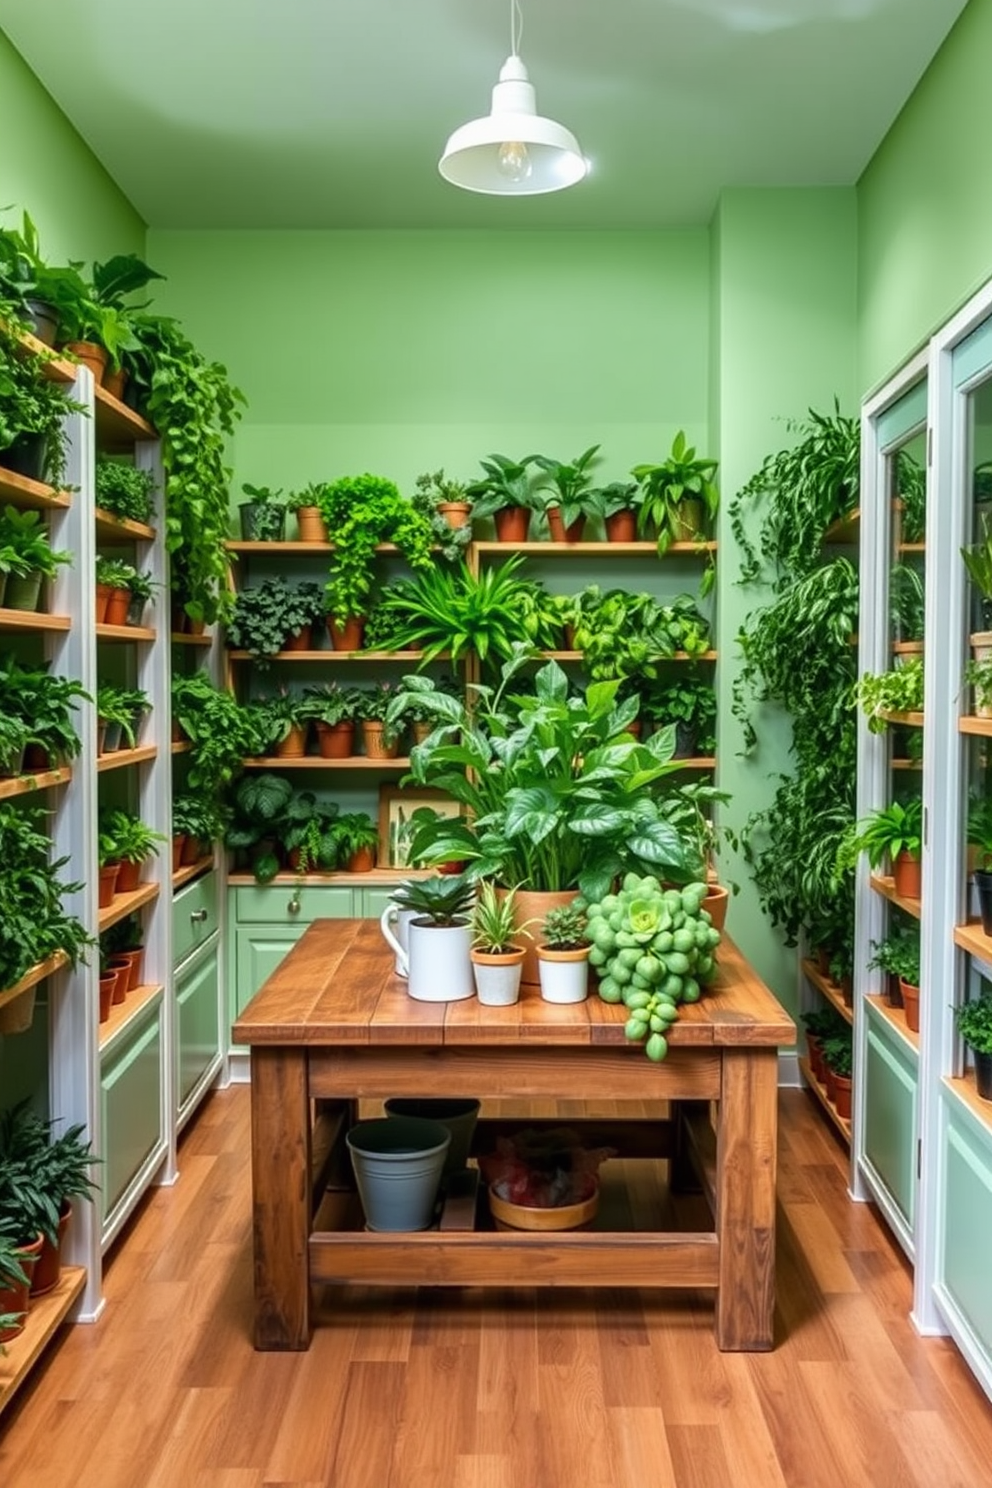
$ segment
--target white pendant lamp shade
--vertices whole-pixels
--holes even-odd
[[[572,133],[557,122],[537,115],[536,95],[521,58],[514,54],[503,64],[497,85],[492,90],[491,114],[464,125],[451,135],[439,164],[440,174],[452,184],[478,193],[498,195],[535,195],[556,191],[578,183],[587,173],[587,164]]]

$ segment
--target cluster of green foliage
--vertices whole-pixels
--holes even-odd
[[[13,328],[0,324],[0,464],[5,464],[3,453],[23,436],[43,436],[45,443],[44,479],[59,487],[65,480],[68,447],[67,414],[79,406],[70,399],[63,385],[47,377],[43,369],[43,355],[24,356]]]
[[[955,1020],[958,1033],[974,1052],[985,1055],[992,1055],[992,994],[986,988],[981,996],[957,1007],[955,1011]]]
[[[0,761],[22,752],[27,745],[35,744],[45,750],[51,762],[69,760],[78,754],[81,746],[73,715],[80,700],[90,700],[79,681],[51,674],[48,661],[33,665],[22,661],[13,653],[2,653],[0,657]]]
[[[202,671],[186,676],[174,676],[172,684],[172,712],[191,744],[187,782],[192,789],[216,799],[241,771],[243,759],[259,752],[259,739],[250,714],[227,689],[218,689]]]
[[[885,714],[919,712],[923,709],[924,691],[923,658],[918,656],[908,656],[892,670],[879,674],[863,673],[855,685],[853,696],[856,704],[866,716],[869,732],[881,734],[889,724]]]
[[[187,836],[195,839],[204,846],[222,840],[229,824],[230,811],[223,803],[201,791],[184,791],[174,797],[172,809],[172,828],[174,836]]]
[[[225,638],[228,646],[249,651],[259,666],[265,666],[283,647],[286,642],[307,627],[322,621],[327,609],[324,591],[318,583],[310,582],[290,583],[279,575],[240,591],[235,600],[228,621]]]
[[[100,812],[98,824],[98,858],[101,867],[116,862],[140,863],[159,852],[158,844],[167,839],[144,823],[139,816],[119,808],[106,808]]]
[[[119,726],[121,738],[129,748],[134,748],[141,720],[151,708],[150,697],[141,689],[122,688],[110,683],[100,683],[97,690],[96,703],[97,716],[99,724]]]
[[[22,576],[39,573],[46,579],[52,579],[60,565],[72,563],[72,554],[64,550],[54,550],[51,546],[46,523],[40,512],[7,506],[0,514],[0,572]]]
[[[717,746],[715,729],[717,710],[716,698],[711,675],[696,667],[680,666],[675,675],[643,690],[641,696],[641,716],[659,727],[672,726],[685,731],[694,750],[702,755],[712,754]]]
[[[912,986],[918,987],[920,982],[920,936],[919,925],[897,928],[881,942],[873,943],[869,966],[899,978]]]
[[[327,590],[329,611],[340,621],[365,614],[373,592],[375,549],[379,543],[394,543],[415,571],[432,568],[432,526],[426,517],[401,495],[395,483],[385,478],[367,473],[343,478],[319,487],[318,504],[335,548]]]
[[[95,1186],[90,1172],[96,1160],[82,1123],[69,1125],[60,1135],[55,1135],[56,1122],[39,1117],[27,1098],[0,1113],[0,1239],[16,1246],[34,1243],[40,1233],[56,1245],[60,1217],[71,1198],[88,1198]]]
[[[266,772],[245,777],[235,790],[232,819],[225,838],[226,845],[248,861],[258,883],[269,883],[281,869],[285,855],[298,852],[297,874],[302,875],[315,869],[329,871],[345,864],[357,851],[378,846],[378,829],[367,812],[341,813],[337,803],[319,800],[313,792],[296,790],[286,778]]]
[[[126,459],[108,456],[98,456],[95,469],[96,503],[101,509],[120,519],[148,524],[154,513],[155,480],[152,472],[137,467]]]
[[[438,875],[437,877],[405,881],[389,896],[398,908],[408,910],[426,918],[435,926],[444,927],[465,923],[473,911],[474,888],[472,883],[459,875]]]
[[[63,910],[62,896],[77,892],[82,885],[62,882],[58,874],[68,859],[50,859],[51,842],[45,827],[45,812],[23,808],[0,802],[0,988],[14,984],[33,967],[61,950],[75,967],[85,947],[93,943],[83,923]]]

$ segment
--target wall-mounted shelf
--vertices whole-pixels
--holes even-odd
[[[145,984],[130,990],[123,1001],[112,1005],[108,1019],[98,1025],[98,1043],[101,1051],[124,1029],[139,1017],[144,1008],[163,993],[163,986],[154,984]]]
[[[118,518],[98,507],[94,511],[94,518],[98,535],[110,541],[119,540],[155,541],[156,530],[147,524],[127,519]]]
[[[183,865],[172,872],[172,886],[174,892],[203,873],[214,867],[214,858],[212,853],[201,857],[195,862],[191,864]]]
[[[823,534],[822,542],[826,545],[838,546],[845,545],[857,545],[860,539],[860,509],[854,509],[851,513],[830,525]]]
[[[72,778],[72,767],[65,766],[55,769],[25,773],[14,777],[0,779],[0,799],[7,799],[56,786],[67,784]]]
[[[197,634],[184,632],[171,632],[171,644],[193,647],[210,647],[213,642],[212,634],[205,632]]]
[[[917,919],[921,919],[921,900],[907,898],[896,893],[893,880],[890,876],[871,874],[870,883],[872,889],[887,900]]]
[[[412,664],[422,661],[423,651],[338,651],[328,649],[279,651],[269,660],[281,662],[314,663],[325,663],[331,661],[335,663],[391,663]],[[257,660],[252,652],[232,649],[227,652],[229,659],[237,662]],[[446,653],[438,657],[437,662],[448,659]]]
[[[57,491],[51,486],[0,467],[0,502],[27,509],[44,510],[65,510],[70,506],[71,493]]]
[[[813,1074],[808,1058],[800,1057],[798,1061],[800,1070],[809,1090],[822,1106],[833,1125],[848,1146],[850,1146],[852,1138],[851,1120],[841,1117],[828,1097],[826,1087],[819,1082]]]
[[[973,922],[954,928],[953,935],[954,944],[992,968],[992,937],[985,935],[979,922]]]
[[[883,1019],[893,1028],[918,1052],[920,1040],[919,1033],[909,1028],[906,1018],[905,1010],[901,1007],[895,1007],[880,995],[869,995],[866,999]]]
[[[853,1008],[845,1002],[842,990],[820,971],[815,962],[808,958],[804,958],[801,963],[803,973],[845,1020],[849,1024],[853,1024]]]
[[[963,734],[986,737],[992,737],[992,718],[980,717],[972,715],[967,715],[959,718],[958,723],[959,732]]]
[[[71,618],[67,615],[15,610],[0,608],[0,629],[27,632],[68,632],[71,628]]]
[[[97,770],[99,774],[139,764],[156,758],[158,753],[157,745],[151,744],[131,749],[123,749],[100,755],[97,761]]]
[[[97,386],[95,390],[95,421],[98,440],[101,448],[107,451],[131,450],[136,442],[156,440],[157,436],[155,429],[143,417],[107,392],[104,388]]]
[[[98,640],[110,642],[135,642],[152,643],[157,639],[157,632],[152,628],[140,626],[97,624],[94,629]]]
[[[57,1286],[50,1292],[32,1300],[23,1332],[5,1345],[6,1353],[0,1356],[0,1416],[12,1401],[20,1385],[26,1380],[47,1344],[53,1339],[60,1326],[66,1319],[85,1286],[86,1273],[83,1267],[63,1265]]]
[[[880,710],[878,716],[882,718],[889,723],[906,727],[923,728],[924,724],[924,714],[920,712],[903,712],[888,710]]]
[[[65,967],[68,963],[68,959],[62,951],[57,953],[31,968],[15,983],[4,989],[0,989],[0,1007],[15,1000],[25,992],[38,985],[41,981]]]
[[[159,895],[159,884],[150,881],[131,893],[115,895],[113,902],[109,907],[98,911],[98,929],[101,934],[109,928],[135,911],[150,903]]]
[[[242,762],[244,769],[278,770],[283,769],[352,770],[405,770],[410,768],[410,758],[405,756],[383,758],[360,755],[338,758],[328,758],[318,755],[282,756],[244,758]]]

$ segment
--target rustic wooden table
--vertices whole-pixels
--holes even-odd
[[[431,1005],[410,999],[375,920],[321,920],[313,923],[234,1025],[234,1039],[251,1049],[255,1315],[255,1346],[271,1350],[306,1349],[310,1340],[310,1283],[500,1286],[630,1286],[716,1289],[715,1332],[721,1350],[769,1350],[773,1342],[777,1136],[777,1046],[794,1041],[795,1025],[729,940],[720,945],[720,976],[698,1004],[685,1008],[671,1033],[667,1060],[655,1065],[623,1037],[624,1010],[592,996],[582,1005],[552,1006],[534,997],[509,1008],[484,1008],[475,1000]],[[435,1230],[397,1235],[318,1226],[328,1178],[347,1171],[343,1137],[360,1098],[433,1096],[672,1103],[670,1120],[619,1123],[608,1134],[622,1156],[671,1157],[673,1178],[694,1170],[710,1202],[715,1227],[699,1233],[585,1230],[549,1234]]]

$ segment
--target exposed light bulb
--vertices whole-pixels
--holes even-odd
[[[500,176],[512,182],[522,182],[530,177],[532,169],[531,161],[525,144],[518,141],[506,141],[499,146],[497,161],[497,166]]]

